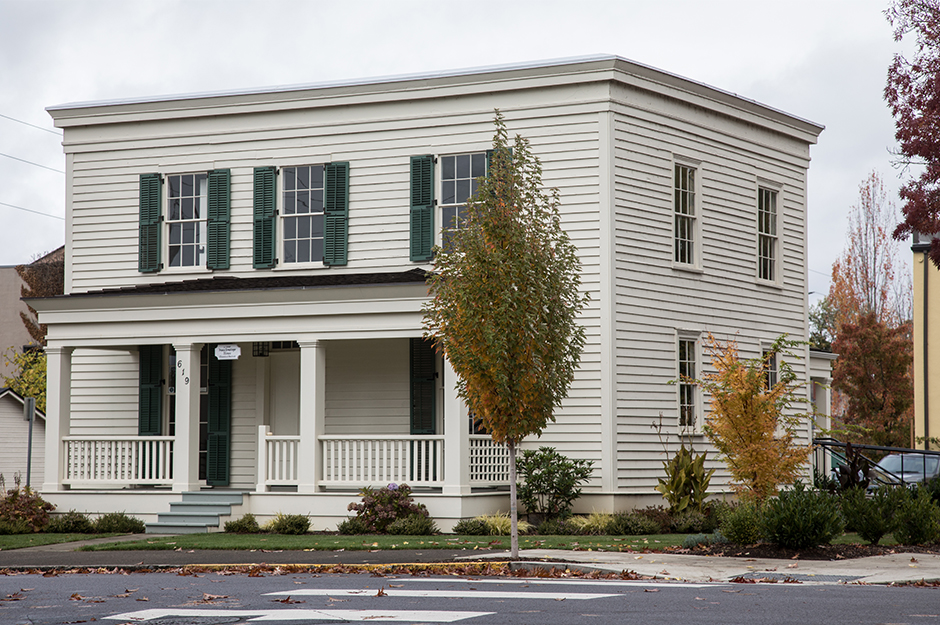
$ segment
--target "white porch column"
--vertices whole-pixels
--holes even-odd
[[[189,344],[173,344],[176,354],[174,366],[175,374],[175,436],[173,458],[173,492],[180,492],[198,490],[200,486],[198,471],[199,441],[200,366],[201,362],[201,345]]]
[[[64,456],[65,450],[62,440],[70,433],[70,403],[72,347],[45,347],[47,362],[47,400],[46,404],[44,480],[42,491],[54,491],[63,490],[62,481],[67,460]]]
[[[442,419],[444,439],[444,484],[442,488],[443,494],[460,495],[470,493],[470,459],[469,426],[467,409],[457,394],[457,376],[448,360],[444,358],[444,369],[441,373],[443,392],[443,414]]]
[[[299,341],[300,351],[300,377],[299,426],[300,448],[298,456],[298,492],[316,492],[319,482],[322,478],[322,456],[319,438],[324,433],[325,401],[325,378],[326,360],[324,346],[321,341]]]

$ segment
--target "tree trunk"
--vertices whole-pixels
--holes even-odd
[[[516,483],[517,479],[516,462],[516,448],[515,441],[511,440],[507,442],[510,455],[510,508],[511,530],[511,558],[515,559],[519,559],[519,549],[517,507],[517,487]]]

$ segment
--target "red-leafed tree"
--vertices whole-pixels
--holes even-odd
[[[904,201],[903,209],[904,219],[894,230],[895,238],[904,239],[914,231],[922,233],[940,233],[940,0],[896,0],[885,13],[894,30],[895,41],[899,41],[912,34],[915,39],[915,50],[911,58],[896,53],[889,69],[884,95],[895,118],[899,160],[904,164],[915,166],[919,174],[908,181],[900,190],[900,196]],[[931,243],[930,258],[940,268],[940,239],[934,238]]]
[[[854,431],[859,430],[864,433],[854,438],[867,443],[885,446],[908,447],[911,442],[911,429],[913,400],[911,324],[907,322],[893,328],[879,320],[874,312],[866,312],[856,322],[842,324],[832,347],[839,356],[833,375],[833,388],[844,394],[848,409],[842,416],[842,421]]]

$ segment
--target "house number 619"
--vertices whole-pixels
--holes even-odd
[[[185,375],[185,370],[183,367],[183,362],[184,361],[180,360],[177,362],[177,366],[180,371],[180,373],[183,377],[183,381],[185,385],[189,385],[190,381],[189,377]]]

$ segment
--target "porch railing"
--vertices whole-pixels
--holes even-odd
[[[298,459],[300,447],[300,436],[271,435],[268,426],[263,425],[259,427],[258,444],[258,469],[257,490],[263,492],[270,486],[293,486],[298,484]]]
[[[331,435],[320,437],[322,454],[322,486],[382,486],[392,483],[406,483],[412,486],[438,486],[444,484],[443,468],[444,436],[373,436],[369,437]]]
[[[63,485],[80,486],[172,485],[173,443],[175,438],[163,436],[113,437],[74,437],[63,438],[64,450]]]
[[[495,443],[489,435],[470,435],[470,483],[475,486],[492,486],[509,484],[509,451],[507,446]]]

